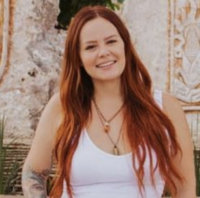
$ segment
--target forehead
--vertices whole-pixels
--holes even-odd
[[[119,35],[119,33],[116,27],[109,21],[103,18],[99,17],[97,18],[87,22],[83,27],[80,33],[80,42],[82,43],[87,42],[91,40],[96,40],[103,39],[110,36],[111,35]]]

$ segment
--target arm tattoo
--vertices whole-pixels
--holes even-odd
[[[23,171],[22,178],[22,185],[24,196],[26,198],[46,198],[47,196],[46,184],[48,176],[49,176],[50,170],[51,169],[44,170],[40,172],[38,172],[32,169],[30,165],[29,167],[25,167]]]

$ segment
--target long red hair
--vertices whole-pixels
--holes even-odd
[[[176,139],[175,130],[169,118],[165,115],[154,101],[151,91],[151,79],[145,67],[134,50],[128,30],[120,19],[113,11],[101,6],[88,6],[80,10],[76,15],[69,26],[65,48],[64,59],[60,88],[60,95],[63,112],[63,120],[57,133],[55,145],[55,156],[58,164],[57,171],[57,176],[51,194],[52,197],[56,198],[61,196],[63,183],[66,179],[68,192],[71,198],[73,197],[73,190],[70,181],[70,174],[73,155],[77,147],[80,135],[89,120],[91,109],[91,101],[94,91],[93,83],[90,77],[81,66],[80,51],[80,33],[83,27],[87,22],[96,18],[101,17],[112,23],[117,29],[124,43],[125,47],[126,65],[123,73],[121,77],[121,86],[125,102],[125,110],[126,130],[129,142],[133,152],[133,167],[137,176],[139,189],[144,188],[143,178],[144,176],[144,169],[143,167],[147,154],[150,158],[150,170],[153,184],[154,182],[153,176],[156,167],[159,168],[160,173],[172,195],[176,194],[177,190],[175,183],[172,177],[182,181],[182,177],[172,162],[172,158],[181,151],[180,147]],[[152,148],[157,156],[157,165],[153,168]],[[138,160],[140,166],[136,166],[136,159]]]

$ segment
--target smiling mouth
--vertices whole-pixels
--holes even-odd
[[[108,62],[96,65],[97,68],[105,68],[110,66],[116,63],[118,61],[110,61]]]

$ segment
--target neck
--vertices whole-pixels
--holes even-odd
[[[103,82],[97,81],[93,82],[94,84],[94,96],[96,99],[96,101],[103,101],[101,102],[108,101],[117,101],[122,103],[123,102],[123,98],[121,90],[121,84],[119,80],[115,80],[117,81],[109,81]]]

